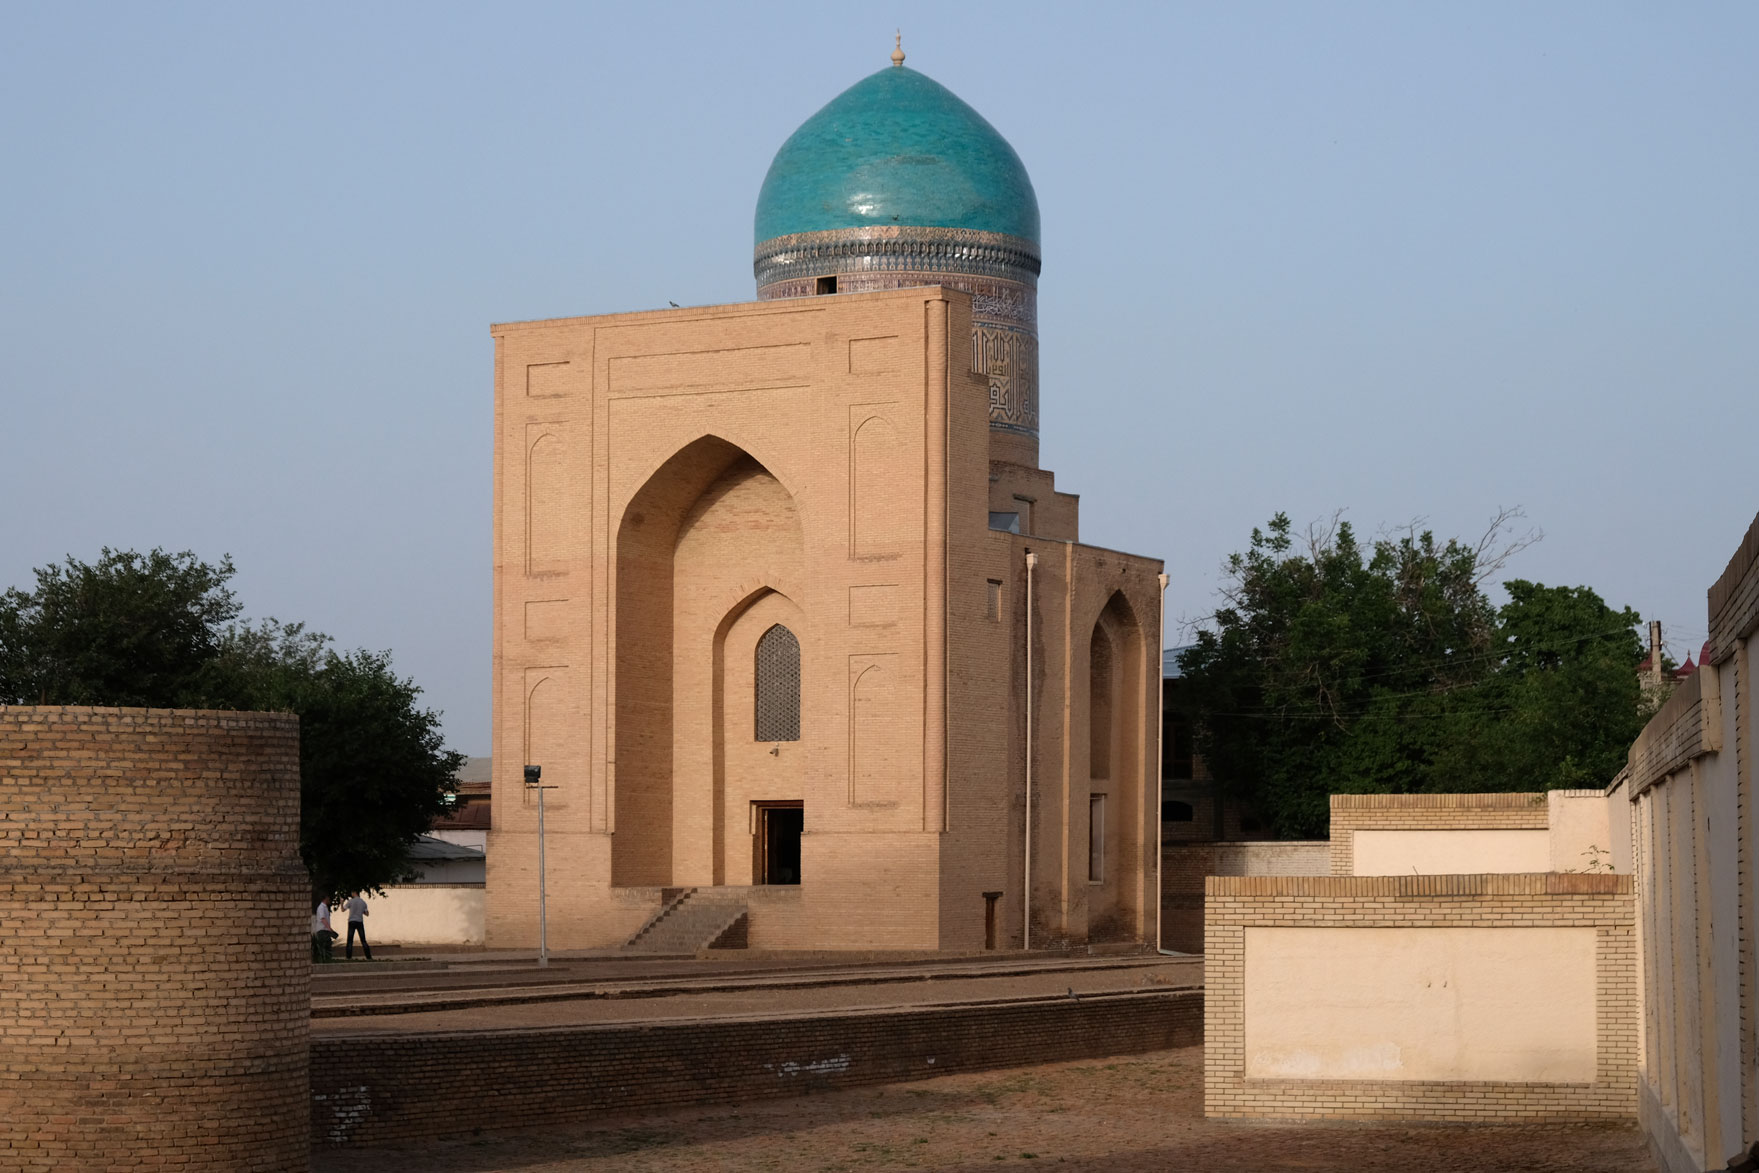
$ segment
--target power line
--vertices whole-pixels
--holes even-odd
[[[1635,633],[1633,628],[1619,628],[1573,636],[1556,643],[1534,643],[1506,642],[1500,646],[1493,646],[1482,651],[1444,659],[1422,660],[1373,672],[1350,676],[1351,681],[1363,681],[1398,675],[1421,674],[1426,671],[1438,671],[1443,668],[1461,667],[1492,659],[1509,659],[1517,652],[1530,653],[1561,652],[1584,642],[1611,638],[1615,636]],[[1261,664],[1277,663],[1277,657],[1248,653],[1243,659]]]

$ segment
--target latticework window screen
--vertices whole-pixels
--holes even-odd
[[[755,651],[755,741],[800,741],[801,685],[800,647],[796,637],[787,627],[778,624],[768,629],[758,640]]]

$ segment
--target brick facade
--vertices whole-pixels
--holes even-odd
[[[307,877],[298,855],[299,778],[297,718],[269,714],[59,707],[0,707],[0,1142],[0,1167],[22,1170],[123,1167],[195,1170],[303,1170],[308,1166],[306,1118],[309,988]]]
[[[1204,998],[1201,990],[1168,990],[1019,1003],[819,1014],[783,1019],[724,1019],[583,1027],[573,1029],[322,1038],[313,1041],[311,1130],[314,1146],[372,1145],[466,1132],[578,1122],[583,1113],[648,1111],[676,1105],[731,1102],[909,1080],[953,1073],[1151,1051],[1201,1043]]]
[[[1205,1110],[1210,1116],[1321,1119],[1413,1119],[1472,1122],[1556,1119],[1628,1119],[1634,1114],[1639,1022],[1637,972],[1631,877],[1599,874],[1520,874],[1483,876],[1311,877],[1217,877],[1207,880]],[[1592,928],[1595,933],[1595,1078],[1590,1084],[1419,1080],[1266,1079],[1246,1077],[1248,1032],[1246,929],[1256,926],[1315,928]]]
[[[1032,943],[1153,939],[1160,562],[1078,543],[1076,504],[1015,434],[991,428],[990,379],[973,370],[973,297],[956,289],[924,287],[496,326],[493,830],[488,853],[486,935],[490,947],[534,945],[536,936],[536,811],[520,766],[541,764],[546,785],[548,934],[552,948],[620,946],[659,910],[663,888],[757,886],[759,812],[771,803],[803,803],[798,900],[750,909],[753,948],[983,949],[989,892],[998,892],[996,948],[1019,947],[1025,930],[1027,695],[1032,694]],[[778,623],[800,641],[800,739],[759,741],[753,727],[753,648]],[[1018,517],[1018,532],[988,526],[993,513]],[[1027,552],[1036,556],[1028,618]]]
[[[1335,794],[1330,796],[1331,875],[1348,877],[1354,873],[1354,831],[1365,830],[1547,830],[1549,825],[1546,793],[1512,793],[1430,794]]]

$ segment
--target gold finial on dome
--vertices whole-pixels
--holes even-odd
[[[902,67],[905,60],[905,55],[901,48],[901,30],[898,30],[895,36],[895,46],[894,50],[890,56],[894,67]]]

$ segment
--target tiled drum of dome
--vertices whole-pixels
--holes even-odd
[[[1040,269],[1038,208],[1030,180],[1013,148],[983,117],[947,89],[918,72],[895,65],[860,81],[807,120],[780,149],[763,185],[756,214],[755,273],[760,300],[814,295],[820,278],[835,276],[839,293],[931,285],[960,289],[973,297],[973,369],[989,380],[991,427],[1035,437],[1038,430],[1036,284]]]

